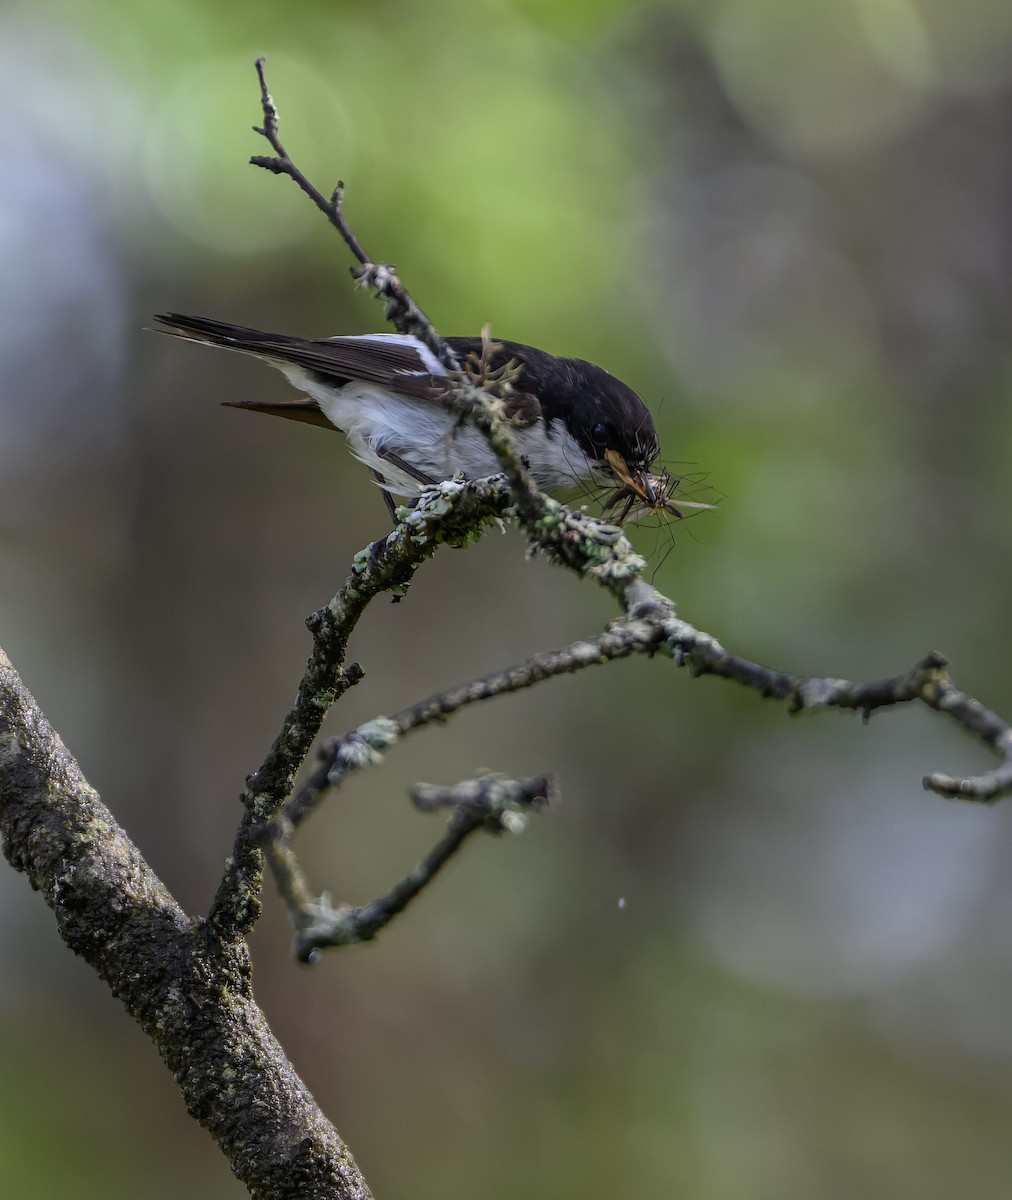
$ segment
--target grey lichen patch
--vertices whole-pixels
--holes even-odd
[[[602,653],[600,646],[597,641],[582,641],[570,645],[569,650],[575,664],[583,666],[606,661],[606,657]]]
[[[610,583],[620,584],[640,576],[647,566],[645,558],[631,551],[627,554],[621,557],[614,555],[607,557],[602,563],[589,569],[591,573]]]
[[[500,817],[500,822],[503,832],[513,835],[519,835],[527,828],[528,818],[524,814],[511,810],[503,811]]]
[[[310,963],[315,961],[321,947],[355,944],[363,940],[354,920],[356,910],[352,905],[345,903],[333,904],[329,894],[324,893],[315,900],[303,905],[294,916],[296,928],[295,937],[295,956],[299,961]]]
[[[667,650],[681,666],[693,652],[700,651],[715,659],[726,657],[726,651],[716,638],[698,630],[690,624],[674,616],[663,623],[664,637]]]
[[[453,478],[432,485],[423,490],[414,505],[398,507],[396,515],[405,536],[416,545],[426,547],[442,544],[461,546],[472,544],[480,540],[485,528],[491,521],[501,519],[501,495],[506,483],[500,475],[483,480],[467,481],[459,471]],[[484,499],[489,503],[486,508],[476,508],[466,501]]]
[[[643,621],[654,624],[667,622],[676,619],[676,607],[673,601],[642,580],[634,580],[624,590],[621,600],[629,621]]]
[[[382,752],[397,741],[400,736],[399,726],[389,718],[380,717],[365,723],[342,738],[335,752],[333,765],[329,774],[329,781],[336,784],[349,771],[379,764],[382,760]]]
[[[400,735],[399,726],[392,720],[385,717],[378,717],[359,726],[356,732],[361,739],[366,742],[375,750],[382,750],[395,743]]]
[[[796,709],[811,709],[829,706],[837,703],[840,693],[849,686],[846,680],[826,677],[828,678],[809,678],[801,681],[796,691],[795,704]]]
[[[549,497],[544,497],[543,512],[533,523],[534,542],[531,553],[543,550],[585,575],[591,575],[614,591],[629,584],[640,576],[646,566],[646,560],[635,552],[620,528],[580,511],[570,509]]]

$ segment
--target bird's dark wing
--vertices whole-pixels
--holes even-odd
[[[270,333],[207,318],[171,313],[156,317],[166,331],[180,337],[254,355],[276,365],[294,365],[313,372],[339,386],[355,381],[377,384],[407,397],[435,401],[446,390],[446,383],[430,371],[417,349],[407,339],[394,341],[377,338],[306,339]]]
[[[256,356],[276,366],[295,365],[339,386],[355,381],[376,384],[405,397],[442,405],[450,382],[443,376],[432,372],[411,338],[349,337],[329,339],[305,339],[263,331],[202,317],[171,313],[156,318],[168,334]],[[269,405],[239,401],[231,404],[331,427],[314,402],[301,398]],[[505,415],[519,425],[533,424],[543,413],[538,397],[522,390],[523,373],[505,401]],[[526,358],[544,353],[513,342],[497,342],[488,362],[493,371],[513,360],[523,366]],[[461,360],[482,353],[482,338],[446,338]]]

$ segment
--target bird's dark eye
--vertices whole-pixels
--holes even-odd
[[[602,448],[606,446],[608,442],[608,427],[603,423],[596,423],[591,430],[591,437],[595,446]]]

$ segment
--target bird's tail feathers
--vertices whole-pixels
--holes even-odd
[[[158,314],[155,318],[163,327],[155,330],[185,339],[243,352],[270,357],[287,344],[301,344],[305,339],[291,338],[209,318],[174,313]]]

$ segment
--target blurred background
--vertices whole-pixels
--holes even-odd
[[[959,685],[1011,716],[1012,470],[1012,7],[1000,0],[657,0],[378,0],[287,5],[9,0],[0,12],[0,85],[6,149],[0,189],[0,641],[92,782],[187,910],[206,912],[239,814],[238,795],[287,711],[310,645],[302,620],[335,592],[355,551],[387,529],[382,499],[336,435],[218,407],[228,397],[272,399],[288,385],[260,364],[143,333],[154,312],[175,309],[308,336],[383,329],[381,309],[350,286],[345,248],[290,182],[250,168],[260,116],[253,58],[265,53],[287,148],[324,191],[345,179],[347,215],[372,255],[393,262],[444,334],[480,330],[598,361],[638,390],[655,411],[669,468],[723,498],[718,511],[633,535],[682,615],[740,653],[789,671],[872,679],[905,670],[933,647],[948,653]],[[639,660],[553,682],[416,736],[319,812],[302,845],[314,885],[357,903],[388,887],[440,833],[406,801],[410,781],[453,782],[480,769],[557,773],[564,799],[518,838],[477,844],[378,942],[299,968],[271,885],[253,942],[257,995],[297,1067],[349,1143],[378,1197],[692,1196],[696,1200],[1006,1197],[1012,1165],[1012,831],[1007,810],[953,805],[921,791],[923,773],[988,770],[989,756],[929,711],[794,718],[729,684]],[[0,870],[1,1169],[9,1195],[209,1198],[244,1194],[148,1044],[88,969],[69,955],[23,876]],[[403,604],[374,604],[351,647],[368,674],[328,718],[330,735],[452,683],[599,629],[614,613],[601,591],[525,557],[515,531],[427,565]]]

